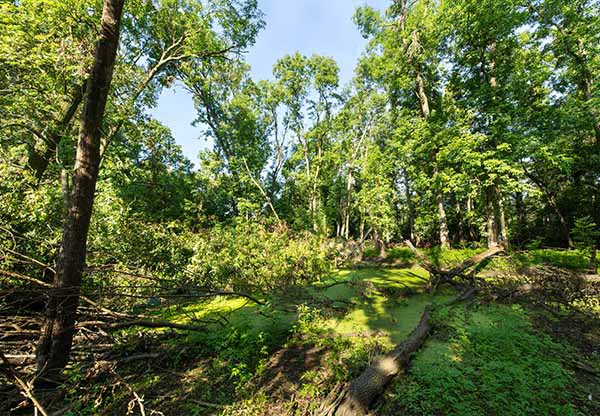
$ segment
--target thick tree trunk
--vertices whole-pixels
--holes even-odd
[[[376,402],[392,379],[407,367],[413,354],[420,349],[431,331],[430,317],[433,305],[426,306],[418,324],[404,341],[396,346],[393,350],[375,360],[366,370],[350,383],[339,385],[332,390],[320,407],[314,414],[320,416],[366,416],[369,412],[369,408]],[[471,298],[476,292],[476,288],[470,288],[462,292],[457,296],[441,306],[450,307]]]
[[[390,352],[378,359],[371,365],[358,377],[346,386],[332,392],[324,404],[319,409],[316,414],[320,416],[362,416],[368,414],[369,408],[382,393],[387,385],[408,363],[412,354],[422,346],[430,331],[430,306],[428,306],[422,314],[419,324],[413,330],[407,339]]]
[[[567,221],[561,211],[556,200],[553,195],[548,195],[548,200],[550,205],[553,209],[559,220],[560,225],[563,236],[569,248],[574,248],[575,246],[571,236]]]
[[[80,133],[72,182],[72,192],[69,201],[69,209],[66,216],[61,247],[57,265],[57,269],[49,299],[37,351],[38,379],[42,382],[55,380],[68,361],[72,345],[83,268],[85,263],[87,239],[92,210],[100,159],[101,127],[112,77],[118,45],[119,33],[124,0],[104,0],[101,25],[102,29],[96,50],[94,63],[88,82],[86,99],[81,121]]]
[[[386,255],[386,247],[385,242],[379,232],[375,231],[374,234],[374,241],[375,249],[377,252],[380,259],[385,259]]]

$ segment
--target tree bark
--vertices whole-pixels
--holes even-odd
[[[419,324],[415,327],[407,339],[390,352],[378,359],[371,365],[358,377],[339,391],[334,390],[316,414],[320,416],[360,416],[368,414],[369,408],[382,393],[392,378],[400,372],[408,363],[412,354],[420,348],[428,336],[430,329],[430,306],[427,306],[421,317]]]
[[[496,218],[496,213],[494,199],[495,195],[494,186],[489,186],[486,193],[487,215],[487,240],[488,248],[490,248],[498,246],[498,226]]]
[[[449,235],[448,227],[447,222],[443,199],[441,193],[438,193],[436,197],[436,202],[438,211],[439,225],[440,243],[442,248],[450,248]]]
[[[457,229],[457,240],[461,244],[465,242],[465,240],[464,221],[462,212],[461,201],[457,199],[456,202],[456,207]]]
[[[525,239],[525,232],[527,228],[526,215],[522,192],[516,192],[515,197],[515,208],[517,216],[518,225],[517,227],[517,232],[516,236],[519,243],[523,242]]]
[[[375,360],[366,370],[350,383],[339,385],[332,390],[315,414],[319,416],[365,416],[369,414],[369,409],[381,395],[392,379],[406,368],[409,363],[413,353],[419,350],[428,337],[431,331],[430,317],[434,305],[426,306],[418,324],[404,341],[396,346],[393,350]],[[476,292],[476,288],[468,288],[442,306],[449,307],[471,298]]]
[[[496,198],[495,198],[497,205],[498,220],[499,238],[502,244],[506,247],[508,246],[508,235],[503,202],[499,195],[496,194]]]
[[[415,212],[411,193],[409,180],[407,171],[405,169],[403,174],[405,186],[405,193],[406,201],[408,212],[408,239],[411,241],[415,241],[414,228],[414,222]]]
[[[84,108],[81,120],[80,133],[72,182],[72,191],[63,231],[63,237],[53,284],[53,289],[50,293],[43,327],[37,350],[38,381],[42,384],[55,381],[68,362],[75,330],[76,313],[79,300],[81,278],[86,256],[87,236],[91,218],[95,191],[99,168],[100,156],[101,127],[113,73],[118,46],[120,25],[124,0],[104,0],[101,24],[101,35],[96,48],[94,63],[88,82]]]

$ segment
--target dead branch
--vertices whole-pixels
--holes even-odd
[[[146,415],[145,410],[145,408],[143,404],[143,398],[139,396],[135,390],[113,369],[115,368],[109,368],[109,370],[122,385],[126,387],[126,388],[134,397],[134,402],[137,402],[141,415],[144,416]]]
[[[131,320],[133,321],[117,322],[87,321],[78,323],[78,327],[94,326],[106,329],[113,330],[123,329],[136,326],[148,328],[166,328],[191,331],[206,331],[206,326],[193,325],[179,324],[161,320]]]
[[[28,398],[33,404],[37,410],[44,416],[49,416],[49,414],[44,407],[38,400],[35,396],[32,388],[29,384],[19,377],[17,373],[14,369],[9,360],[1,350],[0,352],[0,358],[4,364],[4,365],[0,367],[0,371],[6,375],[8,379],[14,383],[24,396]]]
[[[430,281],[434,287],[440,283],[447,282],[451,283],[453,278],[461,276],[470,277],[464,275],[467,270],[480,264],[486,260],[504,251],[504,247],[500,246],[493,247],[464,261],[450,269],[436,266],[419,250],[407,239],[404,243],[413,253],[417,259],[419,265],[430,273],[431,277]]]

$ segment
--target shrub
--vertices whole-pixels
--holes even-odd
[[[195,245],[192,259],[188,269],[188,275],[198,284],[212,287],[229,288],[240,290],[269,289],[319,279],[330,271],[332,264],[332,259],[328,252],[326,242],[321,238],[309,233],[292,233],[283,226],[270,227],[259,223],[239,222],[231,226],[218,226],[200,236]]]

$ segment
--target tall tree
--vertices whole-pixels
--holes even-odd
[[[111,82],[119,42],[120,24],[123,12],[124,0],[104,0],[101,21],[101,34],[97,44],[94,61],[87,85],[84,110],[81,119],[80,132],[72,181],[73,187],[70,195],[68,210],[65,221],[61,248],[52,290],[50,294],[41,336],[37,350],[38,380],[44,381],[55,378],[68,362],[73,340],[82,273],[86,257],[87,236],[91,218],[96,184],[98,176],[100,160],[101,129]]]

